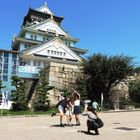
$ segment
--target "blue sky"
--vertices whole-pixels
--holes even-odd
[[[52,12],[56,15],[60,16],[64,16],[64,19],[62,25],[65,31],[68,31],[70,35],[76,38],[80,38],[80,42],[75,45],[80,48],[88,49],[89,51],[86,56],[92,55],[94,53],[99,53],[110,55],[122,54],[131,56],[136,58],[134,60],[139,66],[140,64],[140,5],[140,0],[81,0],[47,0],[48,5]],[[45,0],[7,0],[1,1],[0,8],[0,49],[10,49],[11,47],[12,36],[19,33],[24,16],[27,14],[29,7],[33,8],[37,8],[44,4]]]

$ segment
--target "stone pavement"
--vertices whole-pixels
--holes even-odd
[[[19,117],[0,117],[0,140],[94,140],[92,139],[99,140],[140,140],[140,111],[134,111],[132,112],[126,112],[106,113],[99,113],[99,116],[104,120],[104,124],[105,124],[103,128],[99,129],[100,133],[100,135],[89,135],[84,133],[86,130],[86,122],[85,124],[87,117],[85,116],[80,116],[81,122],[81,126],[65,127],[63,128],[58,126],[59,122],[59,117],[57,116],[52,117],[50,116],[43,116],[29,117],[25,116]],[[74,116],[72,122],[75,123]],[[80,132],[82,133],[76,132],[79,130],[84,132]]]

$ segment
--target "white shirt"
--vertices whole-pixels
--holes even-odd
[[[80,106],[80,100],[75,100],[74,102],[74,106]]]

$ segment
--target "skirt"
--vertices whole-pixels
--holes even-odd
[[[80,106],[74,106],[73,114],[74,113],[76,115],[81,113]]]

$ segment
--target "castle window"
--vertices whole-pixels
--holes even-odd
[[[35,62],[34,60],[33,65],[36,66],[37,64],[36,60]]]
[[[33,35],[30,35],[30,39],[33,39]]]
[[[37,36],[34,36],[34,40],[37,40]]]
[[[55,30],[47,29],[47,32],[55,34],[57,32]]]
[[[60,56],[62,56],[62,52],[60,52]]]
[[[38,62],[38,66],[41,66],[41,62],[39,60]]]
[[[43,37],[43,41],[46,41],[46,39],[47,38]]]
[[[54,55],[56,55],[56,51],[54,51]]]
[[[24,47],[25,49],[28,48],[27,44],[25,44]]]
[[[50,50],[47,50],[48,55],[50,52]]]

